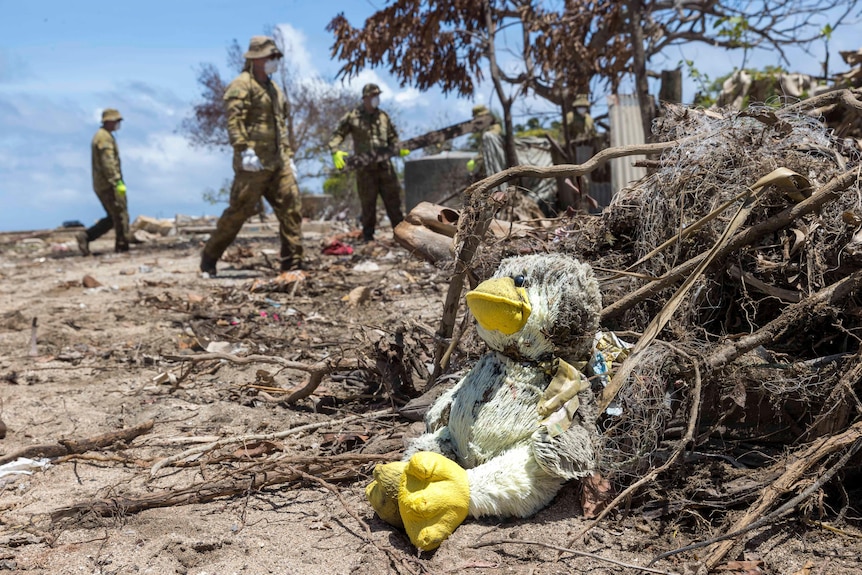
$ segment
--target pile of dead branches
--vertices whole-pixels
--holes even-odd
[[[760,486],[735,502],[755,505],[754,511],[736,520],[729,537],[738,535],[764,519],[774,520],[800,504],[798,496],[789,507],[782,496],[800,488],[809,498],[837,474],[859,474],[860,460],[851,456],[862,446],[862,356],[859,343],[862,338],[862,193],[860,149],[828,130],[815,110],[840,105],[848,116],[862,117],[862,89],[837,91],[782,108],[752,107],[745,111],[706,112],[682,107],[669,108],[656,127],[656,144],[605,150],[585,164],[543,169],[519,166],[481,181],[468,190],[459,231],[451,304],[460,291],[472,261],[481,261],[480,270],[493,269],[489,262],[526,249],[523,241],[483,243],[484,231],[500,200],[491,189],[523,175],[551,177],[584,175],[612,157],[648,153],[650,175],[620,193],[599,218],[574,218],[569,225],[555,228],[529,249],[567,252],[593,264],[603,283],[603,324],[635,345],[627,359],[614,367],[612,380],[602,392],[600,405],[619,404],[623,415],[604,417],[601,469],[629,494],[665,470],[707,457],[738,467],[762,470],[753,476]],[[708,562],[714,566],[729,548],[717,547]],[[440,335],[446,335],[455,313],[442,321]]]

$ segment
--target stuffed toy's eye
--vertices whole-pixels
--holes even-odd
[[[527,286],[526,285],[527,281],[524,275],[518,275],[513,278],[515,286],[519,288]]]

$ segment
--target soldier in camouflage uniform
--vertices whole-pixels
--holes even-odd
[[[569,139],[573,142],[579,143],[594,138],[597,133],[595,128],[593,119],[589,112],[590,102],[587,94],[577,94],[572,106],[574,111],[569,111],[566,117],[569,133]]]
[[[303,249],[301,242],[301,201],[291,158],[293,153],[288,143],[285,119],[286,101],[276,83],[270,80],[270,75],[276,71],[282,55],[272,38],[264,36],[256,36],[251,39],[243,72],[228,85],[224,97],[230,143],[233,148],[233,167],[235,175],[230,194],[230,203],[218,220],[217,228],[203,249],[200,266],[202,272],[215,276],[217,261],[236,237],[244,222],[256,213],[261,195],[267,200],[279,222],[279,232],[281,243],[281,271],[302,268]]]
[[[338,124],[328,145],[332,153],[333,163],[337,169],[343,169],[346,153],[338,149],[347,136],[352,135],[354,154],[373,153],[394,149],[399,140],[396,129],[386,112],[379,109],[379,87],[374,84],[368,84],[363,87],[361,104],[342,117]],[[387,160],[363,166],[357,170],[357,185],[361,206],[361,221],[364,242],[373,240],[376,223],[376,205],[378,192],[381,197],[393,229],[403,218],[401,207],[401,187],[391,161]]]
[[[118,147],[112,132],[118,130],[123,118],[117,109],[105,109],[102,113],[102,125],[96,133],[91,144],[91,156],[93,188],[107,214],[85,231],[79,232],[76,237],[80,251],[85,255],[89,255],[89,243],[113,229],[115,233],[115,252],[128,252],[130,239],[126,192],[126,187],[123,181]]]

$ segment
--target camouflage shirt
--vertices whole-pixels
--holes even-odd
[[[399,140],[396,129],[386,112],[378,109],[369,114],[361,103],[360,105],[343,116],[339,122],[328,145],[331,152],[335,152],[348,135],[352,135],[354,154],[359,154],[394,149]]]
[[[102,127],[96,133],[91,144],[91,157],[93,186],[96,190],[114,187],[122,178],[120,159],[116,141],[110,131]]]
[[[570,140],[577,141],[588,139],[596,136],[597,134],[592,117],[588,114],[582,116],[571,111],[566,114]]]
[[[253,148],[265,169],[272,170],[280,169],[292,155],[288,140],[285,120],[286,102],[282,92],[274,82],[259,83],[249,71],[244,71],[228,85],[224,97],[227,119],[227,126],[230,143],[234,150],[234,166],[236,170],[241,164],[241,152],[248,148]]]

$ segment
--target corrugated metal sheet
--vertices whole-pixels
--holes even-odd
[[[588,194],[599,204],[599,208],[592,210],[595,213],[600,213],[603,208],[609,206],[613,195],[613,190],[610,182],[598,182],[593,180],[591,173],[582,178],[588,180]],[[595,154],[593,146],[576,146],[575,151],[575,163],[580,164],[587,163]]]
[[[636,95],[626,94],[608,96],[608,111],[610,123],[610,145],[614,147],[645,144],[645,141],[639,107]],[[642,155],[610,159],[611,173],[611,187],[614,194],[634,181],[638,180],[646,175],[646,169],[641,167],[634,167],[633,163],[646,158]]]

